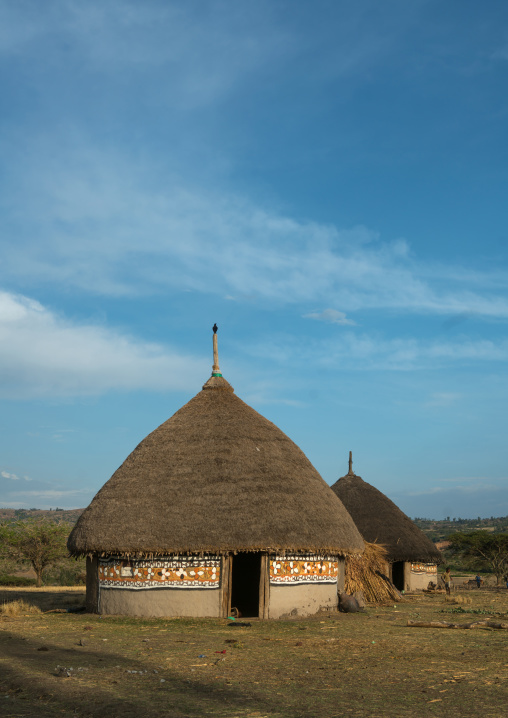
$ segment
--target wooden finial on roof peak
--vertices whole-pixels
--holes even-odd
[[[213,356],[212,377],[222,377],[220,370],[219,364],[218,349],[218,343],[217,334],[218,328],[215,322],[213,328]]]
[[[354,475],[354,473],[352,467],[353,462],[352,459],[352,451],[350,451],[349,454],[349,466],[348,475]]]

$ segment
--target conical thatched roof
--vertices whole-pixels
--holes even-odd
[[[236,396],[230,384],[220,375],[214,374],[195,397],[142,441],[98,493],[79,519],[67,543],[72,554],[99,554],[156,555],[178,553],[223,553],[231,551],[304,551],[346,554],[363,550],[363,540],[347,511],[303,453],[283,432]]]
[[[387,551],[389,562],[406,561],[436,563],[442,563],[441,555],[432,542],[387,496],[352,472],[352,466],[350,457],[350,472],[338,480],[331,488],[344,504],[366,542],[382,544]]]

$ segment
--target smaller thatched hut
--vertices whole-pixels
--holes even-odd
[[[387,496],[355,474],[352,469],[352,455],[350,451],[348,474],[339,479],[331,488],[340,499],[353,519],[364,540],[368,542],[381,544],[387,551],[387,574],[399,591],[419,590],[426,588],[430,580],[437,582],[437,565],[442,562],[441,554],[432,542]]]

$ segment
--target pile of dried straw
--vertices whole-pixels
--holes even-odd
[[[403,600],[401,595],[386,575],[387,557],[387,551],[382,545],[365,542],[365,550],[363,554],[347,556],[345,562],[345,592],[351,595],[356,591],[361,591],[366,601],[376,603],[391,600],[399,601]]]

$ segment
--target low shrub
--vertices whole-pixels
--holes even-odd
[[[445,602],[447,602],[455,604],[471,604],[472,602],[472,598],[468,596],[463,596],[455,593],[451,596],[445,596]]]
[[[0,614],[7,616],[16,616],[30,614],[37,614],[42,612],[40,608],[21,599],[9,602],[4,602],[0,607]]]
[[[86,574],[83,570],[82,566],[74,562],[69,565],[58,565],[44,572],[44,581],[45,585],[67,586],[85,585],[86,581]]]
[[[0,577],[0,586],[19,587],[36,586],[36,580],[32,578],[10,575],[4,575]]]

